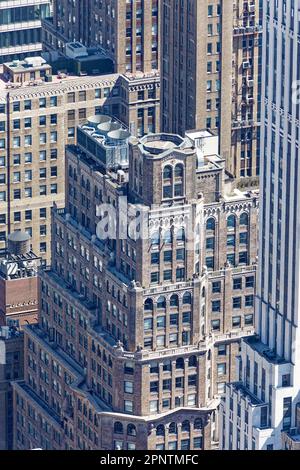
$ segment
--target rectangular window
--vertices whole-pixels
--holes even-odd
[[[242,303],[242,298],[240,297],[234,297],[232,300],[232,305],[233,309],[241,309]]]
[[[14,200],[18,200],[21,199],[21,190],[19,189],[15,189],[13,193],[14,195]]]
[[[221,301],[219,300],[216,300],[212,301],[212,312],[215,313],[220,312],[221,310]]]
[[[176,257],[177,261],[184,261],[185,259],[185,252],[184,248],[180,249],[177,249],[176,252]]]
[[[233,328],[237,328],[241,326],[241,318],[240,316],[236,316],[232,318],[232,326]]]
[[[220,320],[212,320],[211,324],[212,330],[217,331],[221,330],[220,329]]]
[[[151,273],[151,284],[158,283],[159,281],[159,272],[155,272]]]
[[[133,382],[131,381],[125,381],[124,384],[124,392],[126,393],[133,394],[133,388],[134,390]]]
[[[285,430],[290,428],[291,427],[292,407],[292,399],[291,397],[287,397],[283,399],[283,429]]]
[[[19,212],[14,212],[14,222],[21,222],[21,212],[17,211]]]
[[[24,110],[31,110],[32,104],[31,105],[31,100],[25,100],[24,103]]]
[[[241,290],[242,288],[242,278],[234,278],[233,281],[233,289],[236,290]]]
[[[159,264],[159,252],[154,252],[156,253],[151,253],[151,264]]]
[[[185,324],[190,324],[191,322],[191,312],[183,312],[182,315],[182,323]]]
[[[47,105],[46,100],[46,98],[40,98],[39,101],[39,107],[42,108],[46,108],[46,103]]]
[[[153,319],[151,318],[147,318],[145,319],[144,320],[144,331],[151,331],[153,328]]]
[[[57,96],[54,96],[50,97],[50,107],[56,107],[57,105]]]
[[[31,221],[32,219],[32,210],[26,210],[25,213],[25,220],[27,221]]]
[[[129,400],[125,400],[124,403],[124,411],[128,413],[133,413],[133,401]]]
[[[52,114],[50,117],[50,121],[51,125],[56,125],[57,123],[57,114]]]
[[[254,305],[254,296],[252,295],[246,295],[245,298],[245,307],[253,307]]]
[[[218,355],[219,356],[226,356],[226,346],[227,345],[224,344],[220,345],[217,347]]]
[[[157,328],[165,328],[166,324],[166,317],[164,316],[160,316],[158,317],[157,318]]]
[[[86,91],[84,90],[80,91],[79,90],[78,99],[80,101],[86,101]]]
[[[246,288],[254,288],[254,282],[255,284],[254,277],[255,276],[250,276],[246,277],[246,283],[245,281]]]
[[[248,314],[250,315],[245,315],[245,325],[253,325],[254,321],[253,314]]]
[[[221,293],[221,282],[219,281],[217,281],[212,283],[212,293]]]
[[[217,365],[217,374],[218,376],[222,376],[226,374],[226,363],[222,363]]]

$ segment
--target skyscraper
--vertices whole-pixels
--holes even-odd
[[[257,336],[242,342],[239,382],[226,386],[226,397],[222,406],[221,445],[227,449],[249,448],[264,449],[280,449],[283,445],[292,448],[299,447],[300,415],[300,342],[299,319],[300,306],[299,289],[300,258],[299,247],[299,124],[299,58],[299,24],[300,19],[299,2],[271,0],[264,2],[263,21],[264,28],[263,41],[263,72],[262,139],[260,241],[259,270],[257,296],[256,326]]]
[[[23,379],[24,367],[24,338],[23,334],[18,328],[5,326],[0,326],[0,425],[1,429],[0,438],[0,450],[9,450],[13,449],[13,397],[11,381]]]
[[[62,50],[66,42],[78,41],[89,47],[100,47],[106,50],[114,60],[116,72],[123,73],[128,72],[132,73],[141,72],[146,73],[159,69],[159,0],[135,0],[104,0],[100,2],[93,0],[71,2],[67,0],[55,0],[53,7],[53,21],[45,22],[45,35],[44,40],[46,47]]]
[[[50,0],[33,0],[29,2],[24,2],[20,0],[16,0],[9,2],[0,1],[0,64],[16,59],[22,59],[27,55],[34,56],[41,52],[42,48],[41,20],[50,15]]]
[[[224,162],[217,154],[218,137],[205,131],[194,132],[183,138],[172,134],[150,134],[139,139],[133,137],[112,118],[106,115],[97,115],[78,127],[78,146],[67,146],[66,193],[66,210],[54,208],[52,228],[52,267],[41,272],[39,323],[25,328],[25,373],[23,382],[14,383],[15,425],[15,448],[74,449],[137,449],[168,450],[210,449],[216,438],[215,412],[226,382],[232,380],[241,337],[253,333],[253,307],[256,251],[256,225],[257,207],[256,194],[233,192],[225,179]]]
[[[87,117],[103,113],[111,113],[137,134],[157,130],[159,125],[159,77],[154,76],[150,79],[142,77],[133,81],[129,77],[119,74],[85,76],[69,75],[64,78],[52,72],[50,66],[37,58],[20,61],[17,66],[12,63],[3,64],[9,80],[0,80],[0,249],[4,249],[8,234],[16,230],[26,231],[32,238],[33,251],[50,263],[50,252],[51,226],[50,209],[54,201],[60,207],[64,206],[65,172],[65,146],[77,143],[76,125],[86,121]],[[33,180],[40,183],[34,185]]]
[[[124,100],[128,96],[137,93],[137,98],[131,105],[131,117],[134,113],[134,121],[130,120],[129,127],[132,134],[140,136],[152,132],[160,131],[160,78],[159,74],[160,60],[159,35],[159,0],[130,1],[122,0],[106,0],[99,2],[95,0],[90,0],[71,2],[66,0],[60,1],[54,0],[53,5],[53,18],[43,22],[43,46],[48,51],[58,51],[63,54],[66,49],[66,44],[74,41],[83,43],[89,49],[99,49],[113,59],[115,72],[123,74],[129,82],[128,93],[123,95]],[[155,110],[152,104],[155,100]]]
[[[238,179],[245,179],[240,184],[256,183],[259,173],[259,160],[258,155],[260,144],[259,128],[260,92],[260,83],[259,76],[260,70],[259,51],[261,33],[260,22],[260,0],[226,0],[222,2],[218,0],[194,0],[186,3],[176,0],[161,0],[161,72],[162,90],[161,113],[161,129],[166,132],[174,132],[184,135],[184,131],[196,128],[208,128],[220,133],[220,153],[226,160],[226,169]]]

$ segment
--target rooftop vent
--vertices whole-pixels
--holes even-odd
[[[115,122],[107,121],[97,126],[97,129],[101,135],[105,136],[109,133],[113,131],[116,131],[122,128],[120,124]]]
[[[120,130],[115,130],[111,132],[108,133],[107,137],[111,140],[117,140],[115,141],[125,140],[129,139],[129,138],[131,134],[127,131],[123,129],[118,129]]]
[[[90,116],[87,121],[88,121],[88,125],[95,128],[95,129],[101,124],[106,123],[110,123],[112,119],[111,117],[107,115],[100,114],[98,115]]]

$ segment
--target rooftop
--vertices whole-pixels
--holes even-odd
[[[16,72],[21,72],[30,70],[41,69],[47,69],[52,66],[47,63],[45,59],[41,57],[29,57],[22,60],[12,60],[14,61],[4,63],[4,66],[10,69],[12,69]]]
[[[18,328],[9,326],[0,326],[0,339],[4,339],[7,340],[15,338],[22,336],[22,333]]]
[[[140,139],[140,142],[145,152],[154,155],[159,155],[164,153],[167,151],[177,148],[184,148],[184,144],[186,144],[186,140],[179,135],[173,134],[162,133],[160,134],[149,134]]]
[[[245,339],[245,342],[250,345],[251,345],[252,350],[253,349],[266,359],[273,364],[283,364],[289,362],[284,359],[284,358],[279,356],[265,344],[261,342],[261,341],[258,336],[255,335]]]
[[[264,402],[251,393],[243,384],[242,382],[236,382],[229,385],[229,386],[233,387],[233,388],[236,392],[240,392],[242,396],[250,401],[251,405],[256,406],[260,406],[264,404]]]

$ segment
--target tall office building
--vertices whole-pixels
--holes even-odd
[[[176,0],[161,0],[161,72],[162,90],[161,113],[161,129],[166,132],[174,132],[184,135],[185,131],[197,128],[208,128],[220,133],[220,153],[226,160],[226,169],[239,180],[244,179],[241,185],[257,182],[259,172],[260,122],[260,62],[259,57],[261,32],[260,23],[260,0],[194,0],[187,2]]]
[[[226,449],[266,449],[299,448],[300,420],[300,344],[299,315],[300,309],[299,286],[300,259],[299,250],[299,111],[299,90],[293,87],[299,85],[299,37],[300,13],[298,1],[279,1],[271,0],[264,2],[263,23],[264,27],[263,46],[263,58],[262,155],[260,237],[260,246],[256,324],[257,336],[243,342],[240,363],[239,382],[228,385],[221,413],[221,446]]]
[[[55,0],[53,6],[53,19],[44,22],[44,41],[46,48],[58,50],[62,50],[67,42],[79,41],[88,47],[99,47],[108,51],[115,63],[115,71],[122,73],[129,72],[134,74],[138,72],[148,73],[159,68],[159,0],[135,0],[105,0],[101,1],[91,0],[71,2],[67,0]]]
[[[12,0],[10,1],[0,1],[0,64],[15,59],[23,59],[28,55],[33,56],[39,54],[42,49],[41,20],[50,16],[51,0],[30,0],[25,2],[21,0]]]
[[[156,132],[159,128],[159,77],[155,76],[148,78],[141,77],[133,81],[128,77],[118,74],[83,76],[58,74],[53,72],[51,67],[42,58],[27,58],[17,64],[10,62],[4,65],[5,79],[0,79],[0,248],[4,250],[8,235],[16,230],[26,231],[32,238],[32,250],[50,263],[51,218],[50,211],[54,201],[61,208],[64,204],[65,178],[65,145],[77,144],[76,127],[90,116],[101,113],[109,113],[120,119],[133,133]],[[84,57],[84,63],[88,62],[88,57]]]
[[[67,148],[66,209],[53,208],[52,267],[41,272],[39,324],[25,327],[25,381],[14,383],[15,448],[74,449],[170,449],[210,449],[217,438],[216,408],[227,381],[232,380],[241,337],[253,333],[253,306],[255,280],[257,195],[232,190],[224,171],[224,162],[218,154],[218,138],[205,130],[192,133],[183,138],[172,134],[150,134],[139,139],[130,136],[127,130],[107,115],[99,115],[78,127],[78,144]],[[107,228],[114,230],[106,235]]]
[[[91,50],[100,50],[106,54],[113,60],[115,72],[123,74],[130,82],[129,93],[138,93],[135,105],[137,126],[130,126],[130,133],[139,136],[144,135],[148,132],[156,132],[160,130],[160,78],[159,74],[160,60],[159,35],[159,0],[132,1],[118,0],[107,0],[101,1],[91,0],[71,2],[66,0],[61,1],[55,0],[53,4],[53,18],[48,19],[43,22],[43,45],[45,50],[64,54],[68,44],[75,41],[81,43]],[[153,113],[153,99],[157,100],[154,116]],[[153,94],[153,81],[157,83]],[[151,127],[151,121],[155,121],[155,125]]]
[[[0,326],[0,427],[1,431],[0,436],[0,450],[13,450],[13,395],[11,383],[12,380],[21,380],[24,376],[24,335],[18,328],[5,326]]]

